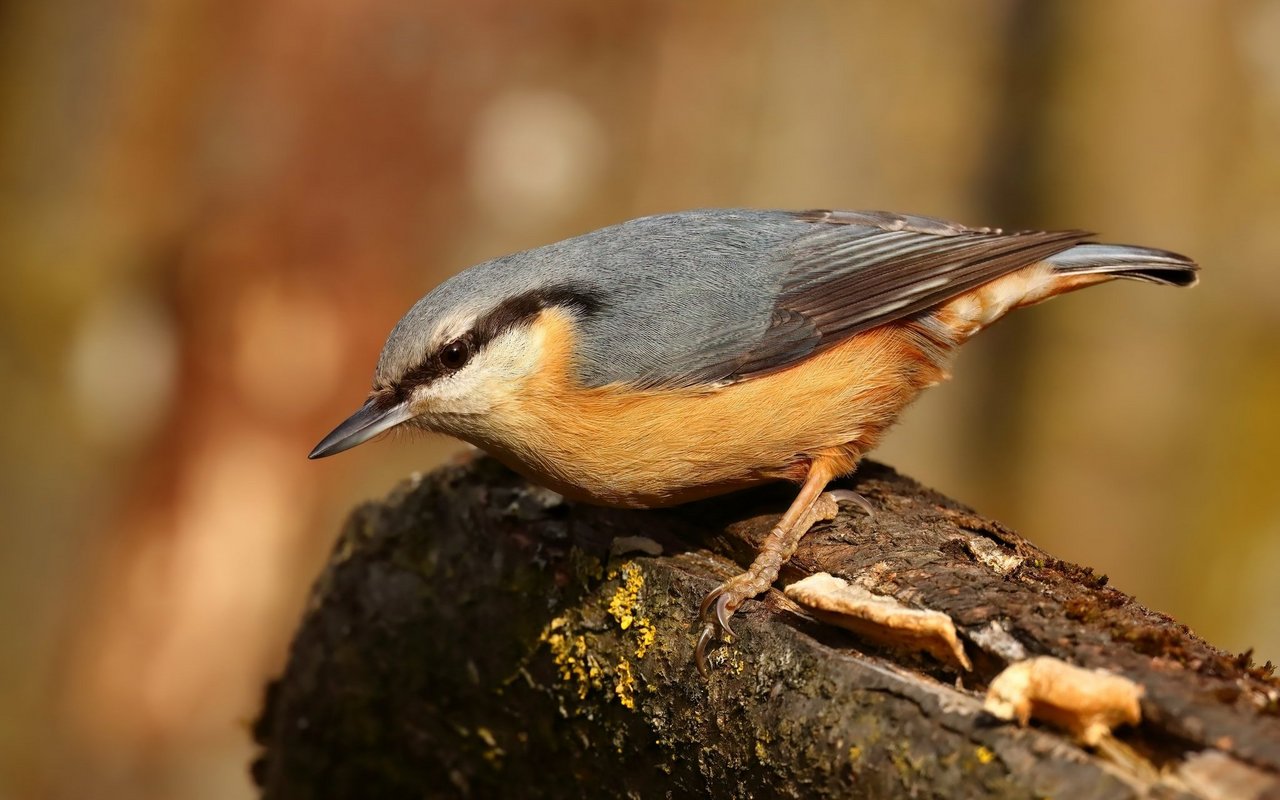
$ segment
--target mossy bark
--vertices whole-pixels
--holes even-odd
[[[448,797],[1070,797],[1208,796],[1225,786],[1280,793],[1280,694],[1268,671],[1214,649],[1174,621],[1140,606],[1090,571],[1056,560],[1013,532],[877,464],[864,464],[855,485],[879,509],[874,517],[846,513],[810,532],[782,579],[825,571],[953,617],[975,669],[962,675],[928,657],[876,649],[848,634],[812,620],[777,591],[744,606],[735,619],[736,642],[713,650],[711,677],[703,680],[694,669],[692,616],[705,593],[738,569],[790,499],[782,486],[662,511],[620,511],[569,504],[483,458],[408,481],[383,502],[367,504],[352,514],[296,637],[285,674],[271,686],[255,733],[264,750],[253,771],[267,798]],[[982,689],[1011,659],[1044,654],[1121,673],[1146,687],[1142,725],[1117,732],[1125,758],[1088,752],[1054,729],[1003,724],[981,712]],[[629,536],[632,552],[611,554]]]

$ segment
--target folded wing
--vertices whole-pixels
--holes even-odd
[[[718,359],[682,376],[685,383],[731,383],[781,369],[864,331],[917,314],[980,285],[1071,248],[1090,238],[1084,231],[1029,231],[1005,233],[997,229],[964,227],[933,218],[877,212],[810,211],[795,215],[812,226],[775,256],[782,260],[782,282],[767,329],[753,342],[741,343],[735,355]],[[709,352],[724,355],[723,348],[709,348]]]

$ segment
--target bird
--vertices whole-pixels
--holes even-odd
[[[443,433],[471,443],[530,479],[571,499],[609,507],[650,508],[676,505],[771,482],[791,482],[799,491],[745,570],[719,585],[701,601],[694,660],[704,676],[708,646],[733,634],[729,620],[745,601],[768,591],[814,520],[813,510],[833,480],[848,475],[921,391],[949,377],[949,364],[960,345],[1013,309],[1117,278],[1174,286],[1194,286],[1200,267],[1182,254],[1145,247],[1096,243],[1091,232],[970,227],[931,217],[881,211],[702,209],[642,217],[469,267],[420,298],[393,328],[379,357],[367,401],[313,448],[311,459],[336,454],[399,426]],[[842,494],[871,511],[868,501],[847,491]]]

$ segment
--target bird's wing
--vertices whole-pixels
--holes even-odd
[[[684,385],[733,383],[784,368],[863,331],[916,314],[982,284],[1070,248],[1090,237],[1084,231],[1028,231],[1005,233],[997,229],[966,227],[931,218],[878,212],[811,211],[795,215],[813,227],[788,243],[778,257],[783,259],[782,280],[766,330],[730,346],[706,347],[707,360],[677,378]]]

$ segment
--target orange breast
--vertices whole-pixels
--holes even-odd
[[[548,310],[535,323],[543,343],[540,369],[499,404],[481,429],[466,437],[518,470],[568,496],[606,505],[647,507],[675,504],[767,481],[803,478],[807,461],[816,454],[833,455],[848,472],[921,389],[943,378],[942,362],[949,351],[915,325],[891,325],[869,331],[787,369],[720,388],[639,391],[622,386],[582,387],[573,378],[572,361],[574,330],[571,316]]]

